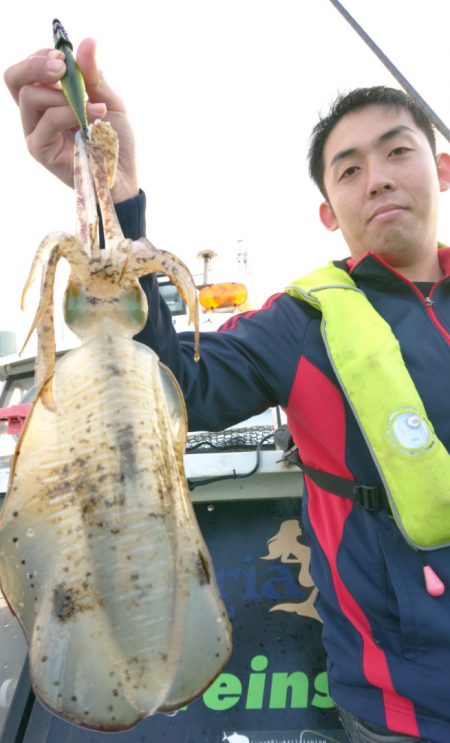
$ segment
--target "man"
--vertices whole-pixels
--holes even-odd
[[[149,299],[150,317],[137,339],[153,347],[178,378],[188,407],[190,431],[222,429],[278,403],[284,407],[305,468],[304,525],[310,536],[312,553],[311,572],[319,589],[318,610],[324,622],[323,642],[327,651],[330,688],[352,742],[450,741],[450,718],[448,695],[450,656],[450,548],[419,550],[405,523],[409,520],[408,497],[421,507],[412,527],[427,525],[428,513],[420,498],[432,479],[429,515],[434,516],[433,491],[445,491],[450,432],[450,248],[438,249],[436,231],[439,193],[450,186],[450,156],[435,156],[433,130],[414,102],[397,90],[377,88],[356,91],[339,101],[312,134],[310,170],[325,198],[319,215],[327,230],[341,229],[352,257],[331,267],[345,287],[329,299],[311,280],[296,282],[289,292],[271,298],[261,310],[235,317],[218,332],[201,336],[201,362],[194,362],[192,333],[175,335],[167,307],[159,298],[155,277],[145,277],[141,283]],[[44,50],[6,70],[5,80],[20,109],[29,152],[65,182],[72,184],[73,116],[55,85],[65,71],[60,52]],[[95,66],[93,40],[84,41],[77,52],[89,95],[88,117],[107,117],[120,135],[121,155],[113,195],[125,234],[135,240],[144,234],[145,197],[138,189],[132,136],[123,105]],[[405,502],[387,501],[387,494],[402,491]],[[393,413],[382,422],[387,399]]]

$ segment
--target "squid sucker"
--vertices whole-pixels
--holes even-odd
[[[151,714],[178,709],[202,693],[223,668],[231,652],[231,627],[215,581],[213,566],[189,499],[183,465],[187,426],[185,404],[176,380],[152,350],[132,338],[146,323],[147,305],[138,277],[154,272],[167,273],[185,299],[198,341],[198,313],[196,289],[186,265],[169,253],[155,249],[145,237],[135,242],[123,237],[110,194],[118,147],[116,134],[108,124],[96,122],[86,134],[76,134],[74,159],[77,214],[76,235],[58,232],[46,236],[37,250],[25,291],[39,268],[42,272],[40,301],[32,328],[39,333],[35,372],[36,398],[15,451],[7,495],[0,520],[0,584],[7,602],[19,620],[28,640],[31,681],[35,694],[47,708],[71,722],[97,730],[114,731],[127,729]],[[64,301],[65,321],[80,339],[80,346],[64,355],[56,364],[53,313],[53,285],[57,262],[62,256],[70,263],[71,273]],[[99,248],[97,200],[104,225],[105,249]]]

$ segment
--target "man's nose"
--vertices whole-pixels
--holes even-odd
[[[372,197],[376,196],[385,191],[391,191],[395,189],[395,183],[386,165],[377,161],[375,161],[367,164],[367,191],[369,196]]]

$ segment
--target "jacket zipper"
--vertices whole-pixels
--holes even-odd
[[[438,318],[433,308],[434,302],[432,296],[437,286],[445,280],[449,276],[447,275],[434,284],[430,292],[429,296],[425,297],[415,285],[415,284],[408,279],[391,266],[378,255],[373,254],[373,257],[377,260],[393,274],[409,286],[413,290],[425,307],[426,312],[433,325],[437,328],[440,333],[450,345],[450,334],[442,324]],[[357,265],[357,262],[353,268]]]
[[[425,306],[426,311],[431,321],[439,331],[444,338],[450,343],[450,334],[442,324],[438,318],[433,308],[433,306],[435,303],[432,296],[436,288],[444,279],[441,279],[440,281],[434,284],[428,296],[424,297],[414,284],[410,282],[412,287],[421,300]]]

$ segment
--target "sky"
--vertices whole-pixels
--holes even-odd
[[[52,43],[52,19],[57,16],[68,31],[75,48],[85,36],[96,38],[98,63],[110,83],[124,99],[136,134],[140,185],[148,195],[147,235],[158,248],[169,250],[186,261],[194,274],[201,274],[200,250],[215,251],[212,280],[239,280],[237,252],[247,251],[250,297],[254,306],[301,274],[348,253],[339,233],[327,233],[318,220],[319,193],[308,178],[306,156],[310,130],[338,93],[360,86],[380,84],[400,86],[328,0],[127,0],[79,0],[73,3],[24,0],[3,5],[0,32],[0,65],[2,72],[11,64]],[[1,139],[2,266],[0,300],[0,331],[15,331],[20,345],[34,314],[39,287],[30,293],[25,312],[19,312],[20,294],[34,253],[43,236],[54,230],[74,231],[75,209],[73,192],[35,162],[26,150],[16,106],[2,81],[0,85]],[[448,0],[376,0],[343,0],[345,6],[449,127],[450,123],[450,72],[448,62]],[[439,239],[450,242],[450,195],[442,195]],[[63,268],[58,279],[57,307],[67,274]],[[450,150],[450,146],[439,136],[439,150]],[[62,320],[58,318],[58,331],[62,335]]]

